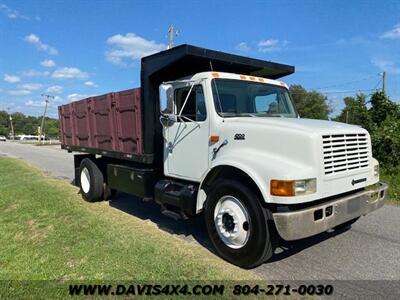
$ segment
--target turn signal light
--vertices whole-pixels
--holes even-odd
[[[219,136],[215,135],[211,135],[210,138],[210,142],[215,143],[219,141]]]
[[[285,180],[271,180],[270,186],[271,194],[271,195],[280,196],[295,196],[294,181],[290,180],[291,181]]]
[[[317,187],[316,178],[309,178],[311,179],[291,180],[271,180],[270,187],[270,191],[271,195],[278,196],[297,196],[311,194],[316,192]]]

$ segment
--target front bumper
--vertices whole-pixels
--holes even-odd
[[[383,183],[379,183],[377,187],[371,188],[349,195],[307,208],[294,211],[273,213],[274,221],[278,232],[284,240],[296,240],[315,235],[328,230],[336,226],[363,215],[365,215],[381,207],[384,203],[387,197],[387,192],[388,186]]]

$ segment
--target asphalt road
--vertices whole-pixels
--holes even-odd
[[[400,294],[399,286],[400,274],[400,207],[386,205],[380,209],[357,221],[350,230],[340,232],[336,231],[323,233],[317,236],[294,242],[283,243],[270,261],[249,272],[254,272],[269,281],[296,280],[316,283],[322,280],[347,280],[336,284],[340,284],[341,298],[354,299],[354,290],[363,295],[360,299],[377,299],[382,298],[389,299],[388,291]],[[192,242],[196,242],[213,251],[211,246],[206,236],[204,225],[201,217],[186,221],[176,221],[161,214],[155,202],[144,202],[134,197],[123,194],[117,194],[117,199],[110,201],[110,206],[152,223],[159,228]],[[57,146],[40,147],[7,142],[0,144],[0,155],[6,155],[18,157],[41,168],[53,176],[68,179],[70,182],[73,178],[73,156],[65,151],[60,150]],[[390,286],[385,290],[381,290],[383,285]],[[377,280],[389,280],[383,282]]]

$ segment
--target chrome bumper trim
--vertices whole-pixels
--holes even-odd
[[[387,196],[388,185],[380,182],[376,188],[367,187],[366,190],[321,204],[307,208],[295,211],[273,213],[273,216],[277,230],[281,237],[285,240],[296,240],[312,236],[330,229],[336,226],[363,215],[365,215],[383,206]],[[317,220],[314,219],[317,214]],[[330,209],[332,213],[330,214]]]

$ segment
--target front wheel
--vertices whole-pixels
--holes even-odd
[[[273,249],[272,219],[270,211],[262,206],[256,194],[239,182],[232,180],[226,180],[222,179],[217,181],[208,194],[205,209],[205,217],[208,234],[218,254],[229,262],[244,268],[252,268],[268,260],[273,255]]]

